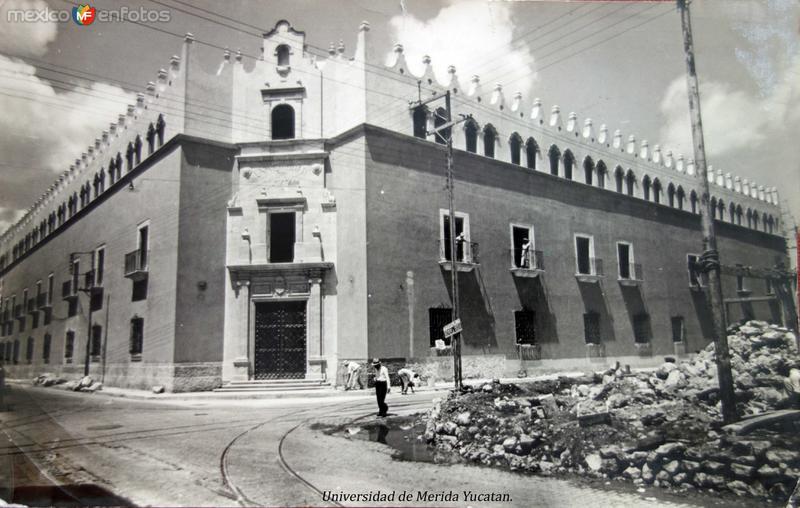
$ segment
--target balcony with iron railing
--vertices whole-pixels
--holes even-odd
[[[102,293],[103,288],[102,285],[102,281],[98,280],[97,274],[99,273],[93,269],[85,273],[84,278],[84,286],[90,293],[95,294]]]
[[[517,248],[510,251],[512,258],[512,266],[510,270],[512,274],[517,277],[533,278],[537,277],[544,272],[543,252],[538,250],[532,250]]]
[[[134,281],[138,281],[146,279],[148,276],[149,252],[138,249],[125,255],[124,264],[124,276]]]
[[[630,263],[626,264],[622,263],[619,266],[618,281],[621,286],[638,286],[642,284],[643,280],[643,276],[642,265],[638,263]]]
[[[38,310],[36,304],[36,299],[37,298],[33,297],[27,301],[27,303],[26,307],[27,313],[32,314],[38,312]]]
[[[74,280],[69,280],[62,283],[62,299],[66,300],[70,300],[78,298],[78,291],[77,284],[74,284]]]
[[[457,271],[467,272],[471,271],[479,264],[478,249],[479,245],[477,242],[463,241],[456,241],[456,247],[455,266]],[[439,250],[439,265],[446,270],[451,270],[453,266],[453,258],[451,255],[450,240],[438,240]]]
[[[16,304],[13,310],[13,314],[15,318],[19,318],[23,317],[23,306],[20,304]]]
[[[578,281],[589,283],[597,283],[604,275],[602,258],[587,258],[579,259],[577,265],[575,275]]]
[[[47,294],[45,293],[41,293],[37,295],[36,300],[36,304],[38,309],[46,309],[50,307],[51,307],[49,300],[48,302]]]

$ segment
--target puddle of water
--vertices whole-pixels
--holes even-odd
[[[351,424],[327,430],[327,433],[341,436],[350,439],[366,440],[381,443],[394,449],[393,458],[399,460],[434,463],[439,464],[449,464],[461,461],[458,455],[441,452],[430,446],[421,438],[425,429],[424,422],[417,421],[412,417],[406,418],[394,418],[366,423],[361,425]]]
[[[111,424],[107,425],[102,425],[86,427],[88,428],[85,430],[92,431],[115,430],[123,427],[123,425],[117,424]]]

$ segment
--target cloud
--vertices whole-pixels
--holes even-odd
[[[425,70],[421,59],[426,55],[430,56],[437,79],[442,83],[448,83],[447,66],[454,65],[463,85],[468,78],[474,74],[480,75],[482,83],[508,82],[512,76],[528,76],[527,80],[517,80],[513,91],[529,92],[536,77],[533,56],[526,45],[513,46],[514,20],[510,8],[504,3],[479,0],[469,0],[456,2],[441,9],[435,17],[428,20],[421,20],[410,14],[394,16],[389,22],[393,42],[401,43],[411,72],[419,76]],[[393,62],[393,52],[387,55],[387,63]]]
[[[766,116],[765,107],[754,98],[742,91],[733,89],[729,84],[716,82],[706,82],[701,84],[701,105],[703,120],[704,135],[707,147],[707,155],[710,157],[763,142],[766,135],[762,125]],[[692,151],[691,124],[689,115],[686,77],[681,76],[671,82],[661,102],[660,109],[666,120],[661,130],[660,139],[663,145],[674,152],[682,153],[691,157]]]
[[[36,68],[22,61],[0,55],[0,122],[0,153],[4,154],[0,168],[0,201],[6,210],[27,209],[32,203],[54,180],[57,174],[67,169],[106,128],[126,109],[126,105],[135,103],[135,95],[116,86],[95,82],[76,83],[74,87],[45,80],[35,74]]]
[[[0,207],[0,234],[6,230],[17,221],[23,217],[27,210]]]
[[[56,38],[57,30],[57,22],[51,21],[32,21],[28,22],[14,21],[9,16],[9,11],[42,11],[50,8],[44,0],[6,0],[0,3],[0,52],[17,56],[39,57],[46,53],[48,44]]]
[[[800,54],[794,60],[782,79],[767,97],[756,97],[727,83],[711,81],[701,82],[700,93],[702,116],[708,158],[725,155],[741,150],[755,150],[766,142],[782,135],[789,125],[800,126],[800,110],[796,107],[800,102],[800,82],[796,78],[800,73]],[[671,82],[660,104],[660,109],[666,120],[661,130],[660,138],[664,146],[676,152],[692,154],[691,126],[688,105],[686,77],[680,76]]]

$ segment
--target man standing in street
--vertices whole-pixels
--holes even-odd
[[[390,389],[390,381],[388,369],[384,366],[382,366],[380,359],[374,357],[372,365],[375,370],[375,387],[377,403],[379,410],[378,416],[383,417],[387,416],[388,406],[385,402],[386,396]]]

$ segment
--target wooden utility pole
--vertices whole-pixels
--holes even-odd
[[[451,322],[455,322],[460,317],[457,260],[457,250],[454,201],[453,147],[452,142],[452,127],[446,138],[447,148],[447,181],[448,197],[449,231],[450,251],[452,260],[451,265],[451,280],[453,309]],[[461,359],[461,332],[457,332],[451,339],[454,359],[454,384],[456,390],[461,390],[462,386]],[[450,124],[452,120],[450,91],[448,90],[445,96],[446,124]],[[466,244],[463,248],[467,248]]]
[[[698,79],[696,73],[688,0],[677,0],[681,16],[685,55],[686,62],[689,105],[696,172],[702,183],[701,213],[703,241],[703,253],[700,260],[700,267],[708,274],[709,284],[709,299],[712,315],[716,362],[722,407],[722,416],[725,423],[731,423],[738,419],[735,403],[735,395],[727,337],[727,331],[720,277],[720,263],[713,220],[712,206],[710,199],[710,186],[708,180],[701,115]]]
[[[449,89],[444,95],[425,100],[419,100],[411,103],[412,110],[423,106],[428,103],[445,98],[445,112],[444,123],[431,131],[426,131],[426,135],[438,135],[446,140],[446,184],[448,195],[448,225],[451,272],[452,304],[451,323],[459,319],[460,313],[458,274],[457,263],[457,248],[454,199],[454,178],[452,132],[453,127],[469,118],[469,116],[464,116],[459,120],[453,122],[451,108],[451,95]],[[461,363],[461,348],[462,332],[456,332],[451,339],[454,367],[454,381],[455,389],[460,391],[463,386],[463,382]],[[469,246],[464,244],[465,253]],[[435,111],[433,115],[439,115]]]

